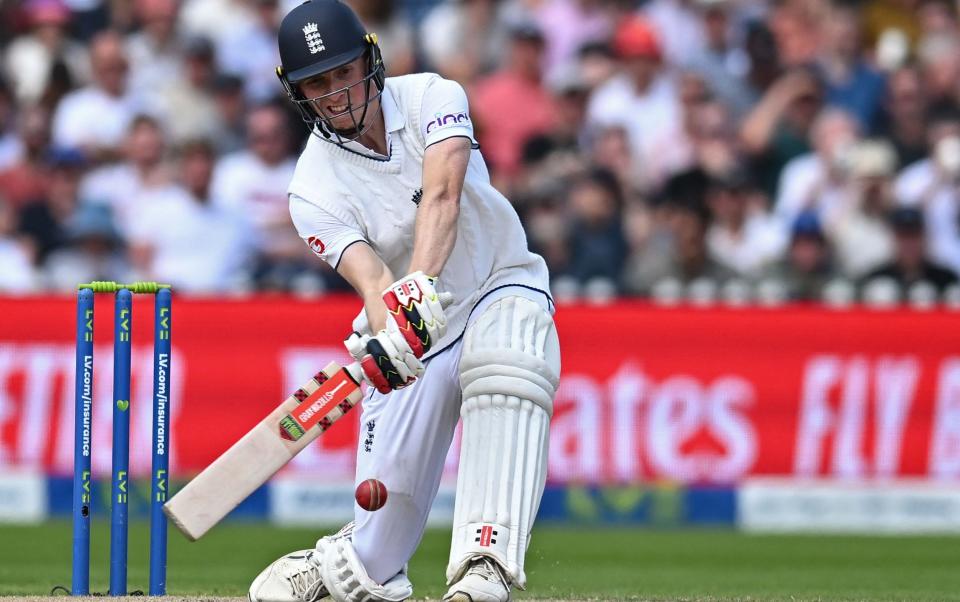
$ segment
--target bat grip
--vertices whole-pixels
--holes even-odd
[[[350,376],[355,382],[359,384],[363,382],[363,374],[359,362],[356,361],[348,365],[343,368]]]

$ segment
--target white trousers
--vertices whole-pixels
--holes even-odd
[[[462,396],[459,378],[459,368],[463,338],[425,363],[424,373],[415,385],[383,395],[370,387],[363,403],[358,444],[356,484],[374,477],[384,483],[389,493],[388,501],[379,511],[368,512],[355,505],[355,525],[353,545],[369,576],[377,583],[383,583],[398,573],[413,555],[421,540],[431,506],[438,490],[446,456],[459,419]],[[473,311],[467,324],[467,330],[489,305],[507,296],[521,296],[533,300],[552,313],[547,299],[543,294],[520,287],[508,287],[496,291],[484,298]]]

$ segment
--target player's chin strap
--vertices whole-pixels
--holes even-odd
[[[455,508],[454,529],[447,575],[449,584],[458,581],[477,556],[489,557],[500,565],[511,583],[523,588],[526,582],[523,566],[531,529],[545,485],[549,423],[553,409],[553,399],[559,383],[560,361],[558,336],[551,317],[537,302],[521,297],[507,297],[492,304],[466,331],[460,363],[460,379],[463,390],[462,418],[463,432]]]

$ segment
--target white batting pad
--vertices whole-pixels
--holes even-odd
[[[448,583],[458,581],[472,557],[480,555],[492,557],[506,570],[513,583],[521,588],[525,586],[524,557],[546,479],[548,431],[560,369],[559,343],[552,317],[537,302],[521,297],[507,297],[490,305],[466,332],[460,366],[460,377],[464,400],[462,406],[463,431],[451,553],[447,573]]]

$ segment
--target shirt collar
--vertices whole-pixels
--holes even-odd
[[[392,143],[391,134],[403,128],[405,124],[405,118],[403,114],[400,110],[389,88],[386,85],[380,97],[381,110],[384,120],[388,153]],[[381,155],[356,141],[350,141],[343,145],[345,148],[363,155],[381,160],[389,158],[389,155]]]
[[[389,87],[385,86],[380,98],[382,110],[385,122],[385,130],[388,132],[394,132],[405,126],[405,118],[398,106]]]

